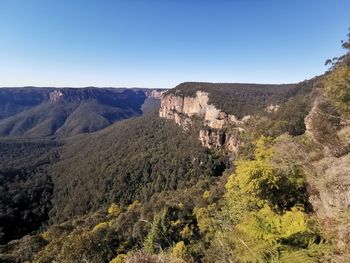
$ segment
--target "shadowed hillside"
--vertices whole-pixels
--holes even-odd
[[[149,91],[145,89],[121,89],[105,88],[84,88],[80,89],[68,88],[57,89],[53,88],[0,88],[0,136],[12,136],[39,137],[55,135],[63,137],[92,132],[105,128],[115,122],[132,117],[141,115],[145,109],[150,112],[157,107],[157,103],[149,103],[149,100],[157,100],[153,98],[148,99]],[[143,107],[146,101],[148,106]]]

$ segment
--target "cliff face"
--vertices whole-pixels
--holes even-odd
[[[145,89],[144,91],[146,96],[149,98],[157,99],[161,99],[162,96],[165,91],[166,90],[147,90]]]
[[[49,93],[49,100],[52,101],[56,102],[59,101],[63,100],[64,96],[64,95],[60,90],[56,90]]]
[[[161,100],[161,107],[159,113],[160,117],[161,117],[173,120],[180,125],[187,125],[190,121],[189,117],[197,116],[202,118],[207,126],[214,129],[221,129],[225,127],[229,122],[237,122],[237,118],[233,115],[229,115],[214,106],[208,103],[209,99],[208,93],[200,91],[196,91],[196,97],[184,97],[178,96],[171,94],[164,95]]]
[[[159,116],[173,121],[185,129],[190,129],[192,124],[192,118],[199,118],[203,120],[204,128],[200,130],[199,138],[203,145],[209,148],[214,148],[218,149],[225,148],[231,152],[236,152],[239,145],[239,140],[234,136],[226,132],[225,128],[231,124],[241,124],[234,115],[230,115],[210,104],[209,103],[209,94],[202,91],[197,91],[195,97],[178,96],[173,94],[166,94],[162,96],[161,105],[159,112]]]
[[[117,89],[107,88],[65,88],[59,89],[49,90],[46,96],[45,100],[56,102],[69,102],[89,100],[96,100],[100,102],[105,104],[114,106],[118,103],[118,106],[125,104],[125,101],[131,102],[134,100],[143,100],[147,98],[147,96],[145,92],[141,90]]]

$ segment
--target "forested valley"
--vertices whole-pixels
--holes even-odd
[[[343,43],[344,55],[329,61],[329,70],[323,75],[295,84],[285,85],[281,87],[232,84],[184,83],[165,93],[183,97],[193,97],[198,90],[209,93],[209,103],[237,117],[239,126],[225,126],[225,132],[233,131],[240,145],[234,154],[220,147],[205,147],[197,137],[203,127],[203,118],[196,116],[182,116],[191,119],[191,129],[184,128],[170,120],[159,117],[158,111],[119,121],[95,132],[64,137],[51,135],[36,138],[22,136],[2,137],[0,143],[0,262],[108,262],[112,263],[133,262],[350,262],[350,211],[348,205],[350,149],[350,33]],[[279,105],[271,110],[265,110],[270,104]]]

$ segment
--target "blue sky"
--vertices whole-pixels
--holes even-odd
[[[342,54],[340,40],[346,38],[347,30],[350,25],[350,0],[344,0],[148,0],[0,0],[0,86],[22,86],[26,85],[47,86],[110,86],[169,88],[186,81],[232,82],[279,83],[297,82],[325,72],[324,61],[328,58]]]

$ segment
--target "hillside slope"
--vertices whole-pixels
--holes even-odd
[[[102,129],[117,121],[140,115],[143,113],[143,106],[146,101],[148,106],[148,111],[153,110],[157,107],[156,103],[148,103],[149,99],[153,100],[151,91],[144,89],[137,89],[131,90],[125,89],[101,88],[84,88],[80,89],[66,88],[61,89],[49,88],[0,88],[0,136],[10,136],[39,137],[55,135],[63,137],[92,132]]]
[[[184,133],[179,127],[152,114],[137,118],[120,122],[97,133],[70,140],[63,148],[60,161],[54,164],[50,169],[55,187],[53,201],[53,214],[54,221],[61,221],[75,215],[80,215],[90,211],[95,211],[103,205],[107,205],[113,202],[121,204],[128,204],[136,200],[143,202],[149,200],[154,193],[191,186],[200,179],[220,175],[224,167],[221,158],[213,152],[203,147],[192,133]]]
[[[221,174],[224,168],[223,159],[213,152],[201,146],[199,141],[189,133],[185,133],[173,123],[160,119],[154,113],[139,117],[122,121],[96,133],[79,135],[63,141],[55,139],[1,139],[0,180],[2,187],[0,220],[2,224],[0,239],[0,243],[5,243],[12,239],[36,230],[44,224],[64,221],[97,210],[101,207],[114,202],[125,205],[137,200],[144,202],[149,200],[154,194],[169,190],[183,189],[194,185],[200,180],[208,178],[215,178]],[[18,233],[11,229],[11,222],[16,218]],[[27,223],[35,219],[36,223]],[[42,210],[37,211],[40,206]]]
[[[39,229],[49,218],[49,212],[52,207],[51,203],[53,190],[53,185],[50,174],[48,172],[48,167],[58,159],[58,149],[62,146],[62,142],[45,139],[9,139],[1,138],[0,141],[0,244],[6,243],[10,240],[20,238],[25,235]]]

